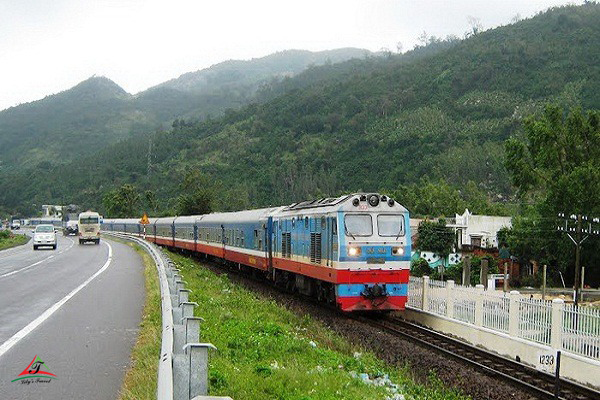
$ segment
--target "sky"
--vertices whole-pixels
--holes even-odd
[[[508,24],[516,16],[526,18],[550,7],[567,4],[579,4],[583,1],[538,0],[251,0],[0,0],[0,110],[66,90],[93,75],[108,77],[130,93],[134,94],[184,73],[199,70],[229,59],[249,59],[262,57],[281,50],[300,49],[316,51],[347,47],[362,48],[375,51],[385,48],[396,51],[398,42],[402,43],[403,52],[413,48],[422,33],[443,37],[452,34],[462,37],[469,28],[470,17],[478,19],[485,29]]]

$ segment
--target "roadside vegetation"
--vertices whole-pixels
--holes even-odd
[[[29,241],[29,237],[23,234],[14,234],[7,230],[0,230],[0,250],[2,250],[21,245],[26,243]]]
[[[130,242],[118,240],[132,247],[139,253],[143,260],[146,292],[146,297],[138,339],[132,351],[131,362],[130,366],[126,373],[119,396],[119,400],[134,400],[155,399],[156,397],[158,363],[159,359],[161,342],[161,299],[156,267],[152,258],[141,247]]]
[[[197,262],[171,252],[170,257],[177,263],[191,290],[190,300],[200,304],[195,313],[205,319],[201,326],[201,341],[213,343],[218,350],[210,353],[209,379],[210,383],[209,395],[230,396],[235,399],[421,399],[462,399],[467,398],[453,390],[449,390],[432,374],[427,385],[416,384],[410,377],[410,368],[389,366],[376,356],[341,337],[308,315],[299,316],[267,298],[232,283],[226,274],[220,275],[200,266]]]

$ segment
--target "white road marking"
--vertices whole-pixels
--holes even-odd
[[[42,263],[43,262],[48,260],[54,257],[56,255],[51,255],[35,263],[22,268],[11,272],[0,275],[0,279],[13,275],[31,268]],[[71,245],[65,250],[62,251],[67,251],[73,246],[75,242],[70,239],[69,240],[71,241]]]
[[[8,351],[21,340],[24,338],[46,320],[62,306],[93,280],[107,269],[111,263],[112,259],[112,248],[110,244],[105,241],[104,242],[109,248],[108,258],[104,265],[93,275],[75,289],[68,294],[27,325],[1,345],[0,346],[0,358]]]
[[[7,273],[0,275],[0,279],[3,278],[16,274],[20,272],[28,269],[40,264],[45,261],[49,259],[49,257],[46,258],[41,260],[35,263],[17,270]]]

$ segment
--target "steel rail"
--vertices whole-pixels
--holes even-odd
[[[398,318],[385,318],[369,316],[350,316],[350,317],[415,342],[475,367],[487,374],[499,377],[508,381],[542,399],[556,399],[554,392],[556,380],[555,376],[538,370],[513,360],[461,341],[424,327],[406,321]],[[560,393],[558,399],[569,400],[600,399],[600,392],[579,384],[560,378]]]

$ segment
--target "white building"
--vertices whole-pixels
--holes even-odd
[[[457,234],[458,249],[463,249],[463,247],[498,248],[497,237],[497,232],[504,227],[512,228],[511,217],[476,215],[472,214],[467,208],[462,215],[456,214],[454,221],[449,221],[448,226],[454,228]]]
[[[52,217],[54,216],[58,217],[62,217],[62,210],[63,206],[59,205],[42,205],[42,216],[45,217]]]

